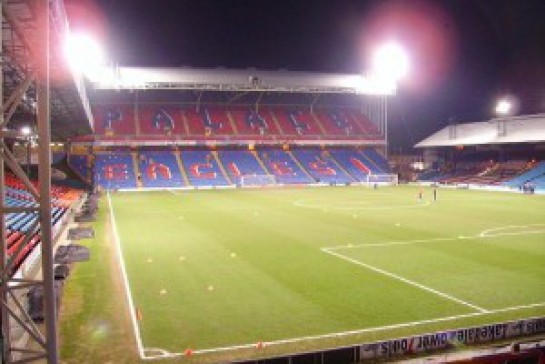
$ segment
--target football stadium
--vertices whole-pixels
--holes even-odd
[[[523,101],[510,95],[500,99],[487,118],[431,125],[417,141],[395,119],[399,117],[398,90],[412,60],[397,43],[384,43],[366,73],[271,70],[253,68],[133,66],[104,62],[96,41],[71,29],[74,2],[10,0],[2,2],[2,128],[0,168],[2,263],[1,363],[347,363],[395,361],[473,363],[545,363],[545,113],[521,113]]]

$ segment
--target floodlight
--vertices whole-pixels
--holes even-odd
[[[387,43],[377,50],[374,56],[372,66],[372,72],[378,79],[387,80],[395,82],[404,77],[408,73],[409,63],[407,55],[402,47],[395,43]]]
[[[21,134],[22,134],[26,136],[30,135],[31,131],[31,128],[28,126],[22,126],[20,130]]]
[[[496,106],[496,108],[495,110],[498,115],[508,115],[510,112],[512,108],[512,104],[509,100],[503,99],[501,100],[499,100]]]
[[[81,33],[81,34],[76,33],[74,34],[68,34],[65,39],[64,50],[70,66],[74,71],[87,75],[95,73],[105,62],[105,56],[103,50],[96,41],[90,35]]]

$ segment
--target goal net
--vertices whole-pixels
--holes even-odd
[[[276,180],[274,175],[268,174],[264,174],[266,175],[245,175],[241,176],[239,181],[241,186],[257,186],[274,185],[276,184]]]
[[[396,174],[370,174],[368,175],[367,176],[366,183],[368,186],[379,185],[397,185],[398,183],[398,175]]]

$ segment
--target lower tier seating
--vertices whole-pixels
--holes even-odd
[[[349,183],[356,181],[348,173],[344,172],[338,164],[333,160],[328,152],[325,152],[318,149],[306,149],[304,150],[297,150],[293,151],[294,156],[298,159],[300,163],[317,182],[341,184]]]
[[[176,154],[172,152],[163,151],[165,152],[141,152],[139,155],[139,166],[141,173],[141,179],[144,187],[171,187],[175,186],[180,187],[185,186],[178,163]]]
[[[217,161],[213,152],[207,151],[183,151],[181,154],[181,158],[190,184],[194,186],[224,186],[230,184],[224,175]]]
[[[16,271],[26,258],[40,242],[40,237],[39,216],[37,211],[30,212],[9,212],[4,215],[6,228],[6,239],[8,258],[15,263],[12,266],[12,273]],[[52,225],[54,237],[58,231],[71,205],[82,196],[83,191],[64,186],[58,186],[54,185],[51,187],[52,199],[51,211],[52,215]],[[37,204],[34,198],[23,182],[11,174],[5,175],[5,206],[10,207],[36,207]],[[23,243],[28,233],[30,241],[23,247]],[[34,186],[37,186],[37,182],[33,182]]]
[[[230,186],[245,184],[307,184],[312,183],[343,184],[357,182],[366,182],[369,174],[390,174],[386,160],[378,152],[370,150],[361,151],[355,148],[341,147],[324,150],[314,147],[296,148],[292,152],[275,148],[263,149],[258,151],[240,150],[184,150],[180,151],[166,150],[146,150],[138,152],[117,151],[97,153],[95,160],[95,183],[105,189],[164,188]]]

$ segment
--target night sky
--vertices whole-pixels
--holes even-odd
[[[110,60],[123,66],[175,66],[245,68],[343,73],[362,73],[367,69],[372,52],[381,42],[395,40],[406,47],[412,66],[406,80],[400,86],[398,94],[391,101],[389,118],[392,142],[405,149],[451,122],[479,121],[492,117],[495,99],[508,94],[519,100],[518,114],[545,112],[545,0],[339,0],[154,0],[66,0],[72,29],[93,31],[106,45]]]

